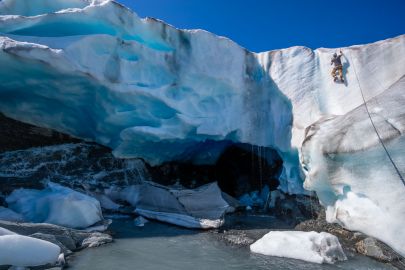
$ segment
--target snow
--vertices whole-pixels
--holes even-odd
[[[42,240],[13,233],[4,229],[0,228],[0,265],[8,265],[20,267],[38,266],[57,263],[60,259],[60,247],[52,243]]]
[[[72,228],[85,228],[91,226],[99,221],[103,220],[100,204],[97,200],[84,194],[72,190],[53,183],[49,183],[47,188],[42,190],[18,189],[13,191],[6,199],[7,203],[11,209],[20,214],[28,221],[35,222],[44,222]]]
[[[337,238],[333,235],[323,232],[319,233],[315,232],[287,231],[271,231],[258,240],[250,246],[250,250],[255,253],[258,253],[270,256],[284,257],[302,260],[315,263],[333,263],[337,261],[342,261],[347,259]]]
[[[0,3],[0,91],[0,111],[9,117],[43,127],[47,127],[111,147],[116,157],[140,157],[153,166],[168,161],[188,161],[196,163],[214,163],[227,146],[233,143],[243,143],[276,149],[283,160],[283,170],[280,179],[280,190],[290,193],[305,193],[303,179],[307,190],[315,191],[327,211],[329,221],[338,222],[350,229],[359,230],[383,241],[405,256],[404,235],[400,225],[405,218],[404,188],[376,136],[364,107],[361,89],[370,106],[370,112],[400,172],[405,176],[404,141],[404,111],[405,35],[371,44],[342,48],[346,84],[335,84],[330,75],[330,58],[336,49],[295,47],[256,54],[247,51],[228,39],[200,30],[179,30],[154,19],[141,19],[134,13],[113,1],[44,1],[39,6],[30,1],[7,0]]]

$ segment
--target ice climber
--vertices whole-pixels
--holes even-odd
[[[343,67],[342,63],[341,58],[343,55],[342,51],[340,49],[340,53],[338,56],[336,52],[335,54],[334,52],[333,57],[331,60],[331,65],[334,65],[334,67],[331,73],[332,77],[333,77],[335,82],[339,81],[338,80],[338,77],[336,73],[338,73],[339,77],[341,82],[344,82],[343,73]]]

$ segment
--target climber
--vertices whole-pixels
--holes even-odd
[[[342,51],[340,49],[340,55],[337,55],[337,53],[334,53],[333,57],[331,60],[331,65],[334,65],[334,67],[331,73],[332,77],[333,77],[335,82],[339,81],[336,73],[337,71],[341,82],[344,82],[343,73],[343,67],[342,63],[341,58],[343,55]]]

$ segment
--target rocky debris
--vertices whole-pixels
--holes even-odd
[[[371,257],[372,257],[380,261],[387,262],[391,262],[397,258],[397,256],[393,257],[394,253],[390,252],[389,247],[375,239],[376,238],[368,237],[364,239],[359,241],[355,244],[356,251],[361,254]]]
[[[113,240],[111,236],[107,234],[96,232],[95,233],[91,233],[91,235],[86,238],[82,241],[81,246],[83,248],[92,247],[96,247],[109,243],[111,243]]]
[[[255,240],[250,237],[244,232],[236,232],[235,234],[225,233],[224,234],[223,239],[227,242],[232,245],[239,246],[248,246],[255,242]]]
[[[62,133],[49,129],[35,126],[11,119],[0,113],[0,153],[3,152],[24,149],[35,147],[44,146],[67,143],[76,143],[81,141],[70,136],[66,134]]]

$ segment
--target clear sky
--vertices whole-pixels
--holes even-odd
[[[405,33],[405,0],[344,0],[338,1],[316,0],[117,0],[133,10],[141,17],[154,17],[165,21],[178,28],[194,29],[198,28],[207,30],[216,34],[228,37],[250,50],[257,52],[288,47],[298,45],[306,46],[311,48],[326,47],[332,48],[372,42],[396,36]]]

